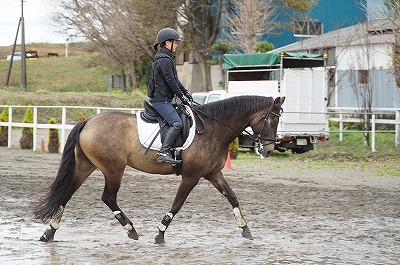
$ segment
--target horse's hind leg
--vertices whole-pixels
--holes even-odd
[[[50,226],[50,228],[46,229],[43,235],[41,236],[39,240],[43,242],[53,241],[55,233],[60,226],[61,218],[63,214],[64,210],[64,206],[60,205],[57,211],[52,217],[49,224]]]
[[[218,171],[220,172],[210,174],[204,177],[206,179],[210,181],[214,186],[219,191],[226,197],[233,208],[233,213],[236,221],[239,227],[242,228],[242,236],[248,239],[253,239],[252,235],[249,228],[248,228],[246,220],[245,220],[239,207],[239,201],[236,196],[232,189],[230,187],[226,180],[223,176],[221,171]]]
[[[102,201],[108,206],[113,213],[116,218],[123,227],[128,233],[128,237],[135,240],[138,240],[139,236],[132,223],[129,219],[122,211],[117,204],[117,193],[120,187],[121,181],[123,174],[124,168],[120,173],[103,172],[105,179],[105,186],[102,197]]]
[[[59,206],[56,212],[52,216],[49,223],[50,228],[46,229],[44,233],[40,238],[40,241],[45,242],[52,241],[57,230],[59,229],[61,220],[65,207],[67,203],[75,192],[96,168],[87,158],[83,153],[78,152],[77,155],[78,160],[76,163],[75,174],[74,179],[74,183],[71,190],[67,193],[65,197],[59,202]]]

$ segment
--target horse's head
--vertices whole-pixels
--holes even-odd
[[[270,109],[259,111],[250,122],[250,125],[254,133],[255,141],[258,146],[258,151],[263,157],[267,157],[271,155],[275,147],[275,143],[277,139],[277,129],[279,122],[279,118],[281,115],[281,105],[285,102],[285,97],[277,97],[269,108]]]

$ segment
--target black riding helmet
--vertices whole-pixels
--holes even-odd
[[[182,39],[181,37],[176,30],[169,28],[164,28],[159,31],[157,35],[157,43],[161,44],[162,43],[168,40],[173,40],[182,41]]]

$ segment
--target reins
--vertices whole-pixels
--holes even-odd
[[[261,117],[260,118],[256,123],[255,125],[259,123],[264,117],[264,121],[263,126],[259,134],[255,137],[245,129],[241,130],[241,131],[225,123],[206,113],[197,108],[194,108],[192,105],[188,106],[192,109],[193,113],[196,113],[199,119],[202,123],[204,127],[205,128],[201,131],[196,131],[201,134],[205,132],[206,128],[206,126],[201,114],[219,123],[236,132],[250,138],[252,140],[257,143],[260,143],[261,140],[269,141],[274,142],[276,141],[276,137],[274,138],[262,137],[262,134],[267,127],[268,118],[270,114],[280,117],[281,116],[280,112],[279,114],[272,111],[272,107],[270,108],[268,112]],[[193,103],[198,104],[196,105],[200,106],[202,105],[197,102],[193,101]],[[281,110],[282,112],[282,107]]]

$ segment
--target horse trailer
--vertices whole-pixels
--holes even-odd
[[[225,65],[225,90],[210,91],[204,99],[204,103],[239,95],[256,95],[277,97],[282,96],[286,97],[278,129],[276,149],[282,152],[290,150],[294,153],[301,153],[311,150],[316,142],[328,140],[329,134],[328,120],[326,114],[327,95],[326,62],[326,56],[318,54],[285,53],[271,52],[269,53],[247,54],[225,54],[223,58]],[[239,140],[239,146],[257,151],[253,141],[249,137],[241,136]]]

